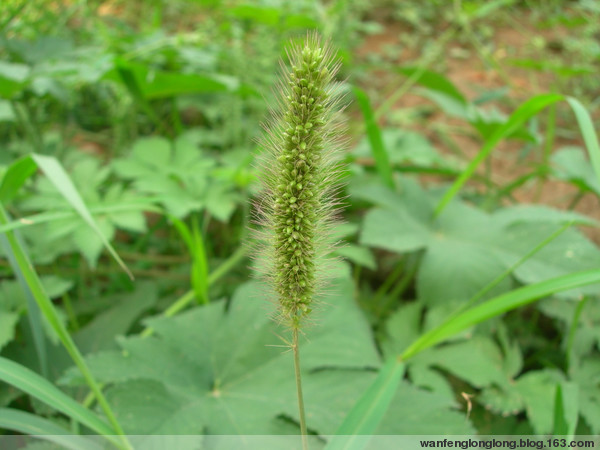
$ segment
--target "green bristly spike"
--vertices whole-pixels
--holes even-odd
[[[294,327],[299,326],[301,319],[311,311],[313,299],[321,276],[317,271],[317,260],[323,252],[323,237],[332,215],[332,199],[339,171],[336,155],[339,145],[340,128],[339,111],[339,84],[332,81],[339,67],[329,46],[322,43],[316,33],[308,36],[302,46],[292,46],[288,53],[292,70],[283,70],[278,88],[278,109],[272,112],[272,120],[265,126],[266,134],[260,143],[268,156],[264,162],[264,196],[259,203],[261,220],[270,232],[270,248],[266,259],[270,262],[269,277],[277,294],[281,318]]]
[[[341,131],[339,83],[333,81],[339,66],[328,44],[323,44],[316,33],[309,34],[301,46],[293,45],[288,52],[291,68],[283,70],[279,81],[277,108],[272,109],[272,119],[265,127],[266,132],[260,143],[264,152],[262,181],[264,185],[263,193],[255,208],[260,222],[264,227],[267,244],[264,249],[267,274],[277,298],[280,320],[292,329],[292,341],[290,345],[293,351],[303,449],[308,450],[307,429],[302,391],[299,344],[299,331],[304,319],[312,310],[316,291],[324,277],[322,266],[318,263],[332,246],[328,244],[327,231],[332,225],[337,184],[341,173],[338,161]]]

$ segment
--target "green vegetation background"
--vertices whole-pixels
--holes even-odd
[[[271,320],[272,309],[264,283],[253,279],[248,230],[253,227],[251,205],[259,187],[254,161],[261,150],[255,142],[273,104],[273,89],[287,44],[315,28],[338,48],[347,100],[348,138],[342,224],[334,228],[335,239],[342,241],[329,272],[330,281],[302,341],[308,428],[315,435],[311,445],[350,448],[351,443],[319,439],[331,434],[600,434],[600,233],[600,151],[594,125],[599,113],[600,5],[593,1],[340,0],[336,1],[96,1],[4,0],[0,10],[0,433],[50,434],[289,434],[299,432],[292,365],[283,329]],[[112,436],[112,443],[125,449],[129,443]]]

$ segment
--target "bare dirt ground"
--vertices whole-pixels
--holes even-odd
[[[494,25],[492,51],[486,61],[467,40],[459,36],[449,41],[431,68],[447,77],[467,99],[473,100],[483,92],[508,87],[507,100],[495,103],[505,114],[509,114],[523,101],[537,94],[556,92],[557,80],[553,73],[527,70],[510,64],[511,59],[541,56],[540,52],[552,52],[553,44],[560,43],[569,30],[559,26],[540,30],[528,15],[524,14],[519,19],[518,29],[510,24],[500,23]],[[413,33],[408,26],[397,22],[384,20],[380,22],[383,27],[382,33],[367,37],[358,52],[359,58],[365,61],[374,54],[386,55],[386,62],[401,66],[416,65],[420,56],[417,51],[402,46],[402,33]],[[508,141],[500,144],[491,155],[491,178],[496,183],[504,186],[531,170],[541,156],[541,149],[524,157],[521,152],[523,145],[520,141]],[[554,180],[533,180],[514,190],[513,196],[520,203],[538,203],[566,210],[577,192],[576,188],[565,182]],[[409,124],[411,128],[426,135],[442,154],[449,153],[448,147],[432,131],[436,124],[443,124],[456,128],[468,129],[469,125],[448,117],[437,108],[425,121],[421,120]],[[364,87],[369,91],[375,107],[403,83],[405,77],[376,70],[373,74],[374,85]],[[475,134],[449,131],[448,135],[468,158],[474,157],[480,149],[482,142]],[[600,221],[600,201],[595,195],[587,194],[577,204],[575,210]],[[565,128],[573,131],[578,130],[574,117],[566,102],[557,106],[557,128]],[[397,111],[431,105],[430,101],[409,92],[394,104],[393,109]],[[583,142],[576,133],[574,139],[556,138],[553,147],[554,151],[566,145],[583,147]],[[596,243],[600,245],[600,229],[587,227],[582,230]],[[547,111],[543,111],[540,116],[541,132],[545,132]],[[545,48],[535,47],[532,43],[536,37],[547,43]],[[383,120],[379,124],[385,126],[395,126]],[[390,48],[397,48],[397,52],[390,52]]]

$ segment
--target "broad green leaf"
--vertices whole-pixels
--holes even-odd
[[[206,202],[213,188],[219,189],[219,184],[213,180],[211,174],[216,162],[202,153],[189,137],[182,135],[172,144],[162,138],[153,137],[140,139],[135,143],[129,156],[115,160],[114,165],[116,172],[123,177],[134,180],[134,187],[140,191],[156,195],[169,213],[177,218],[181,218],[195,210],[200,210],[206,206]]]
[[[158,425],[162,433],[189,432],[191,427],[204,427],[216,434],[276,434],[279,429],[274,420],[279,414],[296,417],[296,395],[291,351],[285,341],[288,331],[271,320],[265,297],[265,286],[250,282],[238,289],[226,311],[223,302],[214,302],[174,317],[153,319],[148,322],[155,332],[152,336],[120,339],[121,352],[104,352],[86,359],[100,381],[114,384],[107,395],[114,400],[116,417],[124,419],[128,433],[153,433]],[[307,339],[300,339],[304,389],[307,400],[308,427],[321,433],[333,433],[340,423],[341,419],[374,376],[363,368],[379,366],[379,358],[371,338],[369,326],[352,299],[352,282],[339,280],[315,313],[316,324],[305,329]],[[152,423],[134,413],[140,409],[157,410],[163,407],[171,413],[167,422],[156,421]],[[80,385],[82,381],[74,370],[69,370],[62,381]],[[125,392],[131,392],[132,401],[124,400]]]
[[[11,385],[40,400],[55,409],[61,412],[101,434],[109,436],[114,434],[114,430],[97,416],[61,391],[48,381],[25,367],[0,356],[0,380]]]
[[[493,214],[489,214],[456,200],[439,216],[432,220],[435,199],[419,187],[404,181],[401,194],[386,193],[374,191],[372,196],[366,188],[361,189],[363,193],[353,190],[351,194],[366,197],[386,206],[370,210],[365,217],[360,240],[361,244],[402,253],[425,250],[417,276],[417,296],[430,305],[467,300],[508,269],[523,283],[533,283],[578,271],[595,268],[600,257],[600,250],[579,232],[573,229],[566,230],[532,254],[537,244],[554,235],[563,227],[577,217],[571,213],[545,208],[539,218],[534,217],[540,209],[525,207],[501,209]],[[488,295],[498,294],[511,288],[511,280],[506,276]],[[591,286],[560,294],[571,297],[592,292],[596,287]]]
[[[335,254],[343,257],[356,264],[367,268],[371,270],[376,270],[377,266],[374,256],[370,250],[365,247],[352,244],[345,244],[335,250]]]
[[[127,267],[118,255],[100,228],[88,209],[76,188],[60,163],[55,158],[37,154],[32,154],[32,158],[58,190],[88,225],[99,237],[104,245],[117,262],[133,280],[133,276]]]
[[[2,177],[0,183],[0,202],[5,204],[12,200],[18,191],[30,176],[37,170],[37,166],[33,160],[28,155],[12,163]]]
[[[600,282],[600,270],[596,269],[583,272],[574,273],[527,286],[508,292],[469,309],[449,319],[441,325],[424,334],[411,345],[402,355],[403,359],[407,359],[428,348],[448,338],[461,331],[486,320],[532,302],[546,296],[565,290]]]
[[[139,316],[153,306],[157,300],[157,287],[155,283],[143,282],[136,285],[136,290],[132,293],[127,293],[126,298],[122,295],[112,297],[113,306],[98,314],[87,324],[72,336],[83,354],[116,348],[115,336],[124,335]]]
[[[379,426],[376,430],[376,434],[391,435],[466,435],[475,433],[475,429],[467,418],[467,406],[464,402],[458,405],[454,398],[420,389],[405,381],[401,381],[389,407]]]
[[[385,324],[385,333],[381,343],[382,349],[385,356],[390,357],[400,354],[416,339],[418,338],[421,332],[421,325],[423,310],[424,308],[422,302],[412,302],[410,303],[403,303],[389,318]]]
[[[503,355],[490,338],[476,335],[469,339],[432,349],[416,356],[409,363],[441,368],[459,378],[463,379],[476,388],[480,388],[494,384],[501,386],[508,384],[509,380],[503,369]]]
[[[531,371],[526,373],[517,380],[516,385],[516,389],[523,399],[528,419],[536,434],[548,434],[552,433],[556,384],[564,381],[564,376],[557,370],[546,369],[539,371]]]
[[[0,408],[0,428],[30,435],[41,436],[45,439],[58,445],[62,448],[69,448],[75,450],[87,449],[94,450],[101,450],[102,447],[90,439],[80,436],[74,435],[65,429],[48,420],[26,412],[18,410],[6,408]]]
[[[189,74],[177,72],[168,72],[154,69],[146,65],[129,61],[119,61],[118,68],[105,74],[104,78],[113,81],[123,81],[120,77],[124,72],[131,74],[137,85],[142,96],[147,99],[152,99],[165,98],[185,94],[194,94],[210,92],[231,92],[235,91],[239,88],[239,84],[238,80],[230,77],[209,75]]]
[[[367,95],[363,91],[354,86],[353,91],[361,109],[365,122],[367,135],[370,143],[371,149],[375,162],[376,168],[383,184],[391,188],[394,188],[394,182],[392,169],[390,163],[388,154],[383,141],[380,129],[377,123]]]
[[[0,96],[9,99],[13,97],[23,89],[27,84],[30,74],[30,67],[26,65],[22,64],[0,61]]]
[[[548,223],[557,224],[572,223],[578,225],[584,225],[596,227],[600,227],[600,222],[590,217],[571,211],[558,210],[544,205],[530,205],[522,204],[500,209],[493,214],[494,220],[499,222],[503,226],[509,226],[516,223]]]

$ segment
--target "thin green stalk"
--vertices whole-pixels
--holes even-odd
[[[543,187],[547,177],[548,170],[550,163],[550,157],[554,146],[556,123],[556,104],[549,105],[548,114],[548,123],[546,131],[546,137],[543,151],[542,160],[543,171],[541,177],[539,177],[536,195],[536,200],[539,200],[541,196]]]
[[[17,263],[40,309],[58,336],[70,356],[81,372],[88,385],[98,400],[99,404],[116,434],[120,436],[123,450],[131,448],[122,428],[117,420],[100,387],[93,376],[77,346],[61,321],[53,304],[46,294],[40,280],[23,248],[12,231],[5,233]],[[8,224],[9,220],[4,209],[0,204],[0,225]]]
[[[67,313],[71,326],[72,330],[76,331],[80,328],[77,317],[74,311],[71,300],[69,295],[67,292],[62,296],[63,304]]]
[[[293,327],[292,331],[293,337],[292,345],[294,357],[295,381],[296,381],[299,415],[303,450],[308,450],[307,429],[306,425],[304,401],[303,397],[301,375],[301,371],[298,336],[298,327]]]
[[[590,297],[586,296],[578,302],[569,331],[566,344],[566,360],[567,368],[569,368],[571,363],[571,358],[572,352],[575,336],[579,322],[582,312],[588,301]]]

